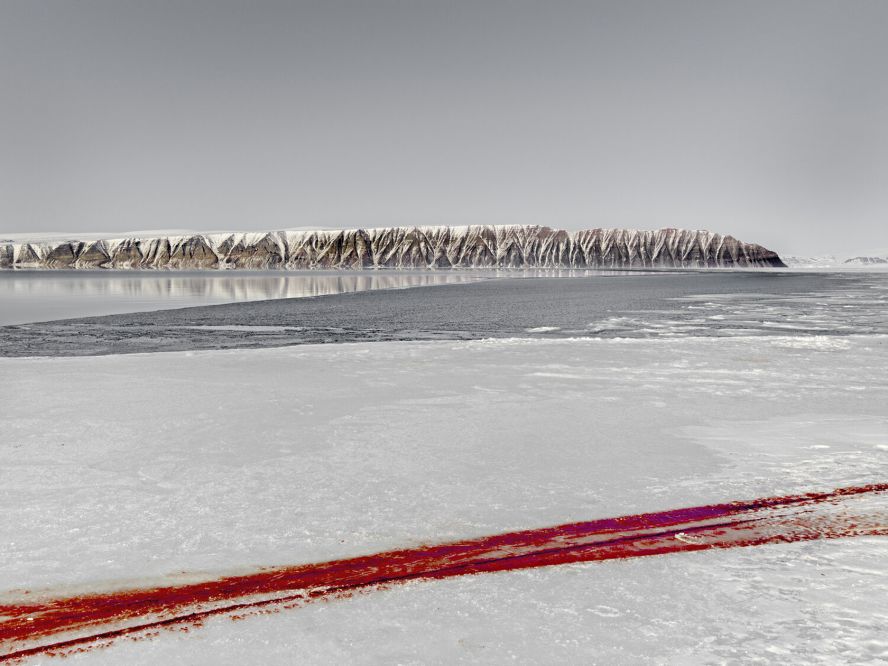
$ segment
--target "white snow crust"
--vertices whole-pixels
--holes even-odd
[[[888,336],[778,337],[386,343],[81,358],[0,359],[3,436],[0,442],[0,510],[0,590],[44,588],[59,591],[176,580],[184,572],[213,575],[267,565],[311,562],[517,529],[722,501],[885,481],[888,476]],[[364,663],[865,663],[888,659],[888,572],[884,539],[866,538],[651,557],[414,583],[237,622],[217,617],[189,634],[170,632],[67,658],[73,664]]]

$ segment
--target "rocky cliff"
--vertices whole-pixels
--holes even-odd
[[[870,256],[859,256],[847,259],[842,263],[847,264],[870,265],[888,265],[888,257]]]
[[[369,229],[212,234],[54,242],[0,242],[0,268],[231,269],[263,269],[488,268],[759,267],[784,267],[777,253],[765,248],[707,231],[668,229],[649,231],[622,229],[595,229],[572,232],[541,226],[465,226],[461,227],[401,227]]]

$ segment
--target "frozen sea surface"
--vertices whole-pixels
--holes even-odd
[[[884,337],[781,337],[606,340],[508,340],[383,343],[79,358],[1,360],[4,437],[0,450],[0,498],[9,516],[0,533],[1,589],[64,590],[175,580],[180,571],[214,574],[276,564],[310,562],[432,542],[628,513],[884,481],[888,476],[888,340]],[[213,620],[201,631],[117,645],[75,658],[86,663],[398,662],[691,663],[723,660],[811,663],[876,660],[887,656],[888,586],[884,540],[874,538],[677,555],[422,583],[237,622]]]
[[[0,358],[0,514],[0,601],[20,599],[25,591],[60,593],[182,580],[182,574],[211,576],[271,565],[319,561],[513,530],[641,512],[881,482],[888,480],[888,337],[885,333],[885,282],[871,275],[787,276],[790,281],[738,282],[718,274],[684,288],[672,278],[614,287],[591,283],[581,296],[572,290],[583,281],[536,281],[492,282],[398,292],[406,321],[445,322],[432,333],[469,330],[476,339],[417,340],[75,357]],[[888,659],[888,570],[885,538],[873,537],[670,555],[412,583],[235,622],[221,616],[188,633],[169,632],[68,657],[68,663],[202,664],[233,663],[880,663]],[[353,306],[373,321],[376,297],[395,291],[182,311],[171,325],[168,313],[87,322],[121,332],[127,326],[213,326],[236,340],[245,327],[289,327],[295,312],[345,319]],[[635,317],[622,333],[558,337],[568,320],[598,322],[609,317]],[[498,322],[516,329],[510,338],[486,335]]]

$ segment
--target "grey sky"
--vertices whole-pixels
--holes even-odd
[[[372,0],[350,2],[92,1],[0,0],[0,232],[97,231],[180,228],[210,230],[405,224],[535,223],[572,228],[608,226],[709,228],[788,253],[852,252],[888,246],[888,1],[644,2],[439,2]]]

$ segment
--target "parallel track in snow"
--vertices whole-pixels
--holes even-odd
[[[239,616],[257,611],[296,606],[319,599],[334,598],[412,580],[429,580],[571,563],[588,562],[705,550],[860,536],[888,535],[887,482],[821,492],[694,507],[562,525],[313,564],[272,568],[190,584],[110,591],[71,597],[48,597],[0,603],[0,662],[14,661],[37,655],[62,654],[100,646],[123,636],[145,635],[158,629],[196,625],[211,615]]]

